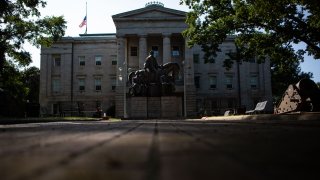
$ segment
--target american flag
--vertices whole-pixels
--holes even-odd
[[[79,26],[80,28],[86,25],[87,23],[87,17],[85,16],[83,20]]]

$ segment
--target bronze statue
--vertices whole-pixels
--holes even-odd
[[[128,78],[131,85],[129,88],[129,96],[154,96],[169,95],[174,92],[174,84],[175,80],[178,75],[180,67],[177,63],[170,62],[159,66],[155,57],[154,56],[154,52],[150,51],[149,55],[146,59],[144,66],[144,68],[130,73]]]
[[[162,67],[158,65],[156,58],[154,56],[154,52],[152,51],[150,51],[149,55],[146,59],[144,65],[144,70],[149,73],[149,77],[148,75],[150,81],[152,82],[156,82],[158,80],[160,72],[159,72],[162,68]]]

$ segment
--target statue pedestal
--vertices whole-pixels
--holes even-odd
[[[144,119],[153,118],[151,119],[168,118],[176,118],[181,117],[183,116],[182,109],[183,104],[182,101],[182,97],[176,96],[164,96],[160,97],[129,97],[127,98],[128,102],[128,112],[129,118],[140,119],[138,118]]]
[[[147,100],[148,104],[147,109],[147,118],[157,118],[161,117],[161,98],[159,97],[148,97]]]
[[[128,102],[129,108],[129,114],[128,112],[129,118],[143,118],[147,116],[147,99],[144,97],[131,97],[133,98],[128,98],[129,104]]]
[[[179,114],[178,101],[177,97],[173,96],[163,96],[165,97],[161,97],[161,117],[165,118],[178,117]]]

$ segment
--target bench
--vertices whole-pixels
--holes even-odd
[[[226,110],[228,111],[225,111],[224,116],[229,116],[230,114],[230,110]]]
[[[266,107],[267,101],[265,101],[257,103],[256,107],[255,108],[255,109],[244,112],[247,114],[252,114],[258,112],[264,111]]]

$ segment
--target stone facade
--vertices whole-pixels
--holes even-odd
[[[100,107],[103,112],[115,105],[115,116],[120,117],[128,117],[132,111],[132,102],[128,98],[127,75],[132,71],[143,68],[145,58],[150,50],[155,51],[155,55],[159,64],[170,62],[177,62],[180,66],[180,74],[176,84],[176,97],[182,102],[176,103],[180,112],[176,112],[177,116],[188,116],[219,114],[228,109],[244,106],[248,109],[253,108],[256,102],[264,100],[271,102],[271,83],[269,62],[258,64],[253,61],[234,65],[229,71],[222,67],[223,60],[227,58],[226,52],[236,51],[232,37],[228,38],[221,46],[222,51],[218,55],[215,62],[203,63],[203,53],[198,45],[189,49],[186,44],[187,40],[180,33],[188,27],[185,22],[186,12],[166,8],[158,4],[150,4],[143,8],[112,16],[117,30],[116,34],[86,34],[79,37],[66,37],[49,48],[41,48],[41,74],[40,101],[42,114],[72,113],[83,112],[87,115],[91,115]],[[144,103],[157,103],[156,100]],[[154,111],[150,114],[162,113]]]
[[[115,104],[116,70],[117,63],[116,56],[116,39],[114,34],[105,34],[102,36],[97,35],[73,38],[67,36],[49,48],[41,47],[40,96],[41,114],[70,114],[78,115],[80,111],[88,116],[93,115],[99,107],[104,111]]]
[[[230,52],[235,52],[236,47],[235,46],[233,37],[229,37],[225,42],[220,45],[221,51],[217,53],[217,56],[214,61],[205,63],[203,59],[204,54],[199,46],[193,48],[194,62],[194,67],[195,71],[194,74],[196,86],[197,112],[206,115],[212,115],[221,114],[228,109],[237,109],[234,107],[243,107],[248,110],[253,109],[258,102],[268,100],[266,111],[272,112],[272,101],[271,82],[270,63],[268,59],[263,63],[258,64],[254,58],[246,62],[241,62],[239,63],[235,62],[230,70],[223,68],[223,60],[227,59],[230,57],[226,54]]]

